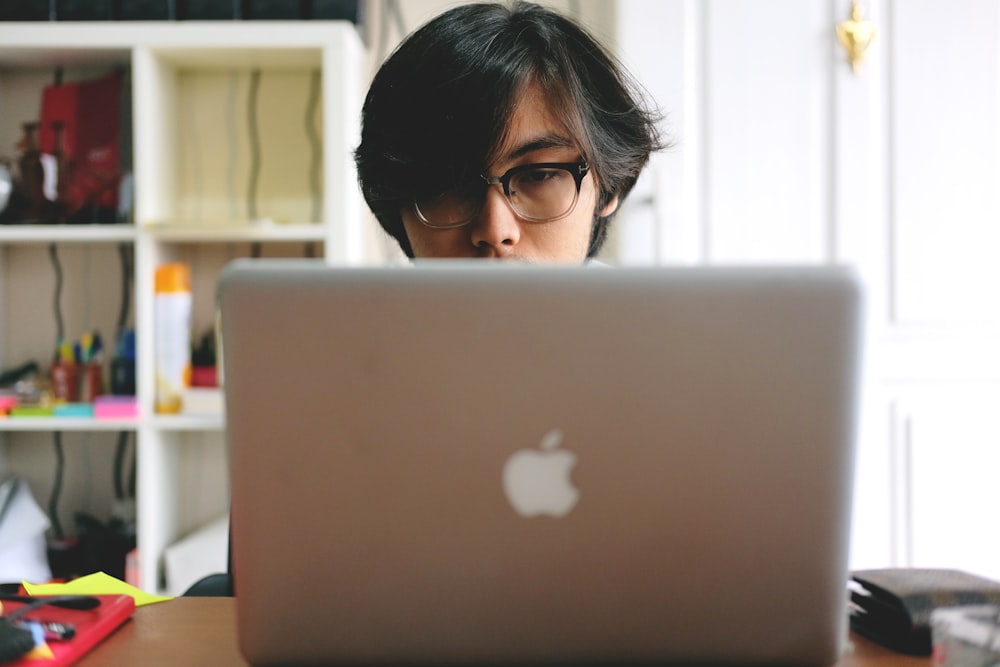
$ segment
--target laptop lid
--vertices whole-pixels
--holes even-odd
[[[232,542],[239,643],[250,663],[403,664],[725,662],[824,665],[836,660],[846,635],[845,592],[859,357],[859,289],[852,273],[836,268],[530,268],[451,262],[385,269],[331,268],[311,261],[255,261],[230,264],[220,281],[232,502]]]

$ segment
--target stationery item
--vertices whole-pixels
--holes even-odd
[[[19,610],[35,604],[45,598],[33,598],[3,601],[3,612],[8,624],[21,629],[29,628],[28,621],[38,624],[42,632],[40,637],[35,637],[34,646],[21,658],[8,663],[4,663],[4,667],[60,667],[74,663],[131,617],[136,605],[132,597],[128,595],[103,595],[91,597],[99,603],[91,609],[75,609],[46,603],[19,614]],[[46,629],[50,631],[62,626],[62,637],[50,639],[46,637]]]
[[[138,417],[138,405],[135,396],[130,396],[103,395],[96,398],[93,405],[93,417],[100,419],[126,419]]]
[[[81,352],[81,357],[80,361],[87,363],[89,362],[93,343],[93,334],[88,332],[82,335],[79,344]]]
[[[1000,604],[1000,582],[960,570],[928,568],[888,568],[855,571],[851,573],[850,596],[850,627],[856,633],[896,651],[913,655],[930,655],[932,651],[931,614],[935,609],[967,605]]]
[[[103,372],[101,365],[93,362],[90,362],[79,365],[80,379],[80,402],[91,402],[104,393]]]
[[[90,403],[65,403],[55,405],[54,410],[54,416],[59,417],[94,418],[94,406]]]
[[[54,407],[50,405],[18,405],[11,408],[9,413],[11,417],[50,417],[54,415]]]
[[[386,269],[334,267],[306,260],[236,260],[220,276],[235,597],[240,648],[250,664],[703,664],[832,665],[848,637],[845,590],[860,344],[860,295],[855,276],[845,268],[616,268],[506,266],[452,261]]]
[[[103,342],[98,332],[86,332],[78,341],[60,340],[56,350],[55,359],[50,371],[52,382],[53,394],[57,400],[72,402],[88,403],[104,393],[104,386],[102,362]]]
[[[79,365],[72,361],[60,361],[52,365],[51,372],[53,394],[56,399],[71,402],[76,402],[80,400],[80,396]]]
[[[155,373],[155,411],[159,413],[178,413],[181,409],[183,389],[190,385],[191,359],[191,319],[192,297],[189,265],[181,263],[160,265],[155,273],[154,317]]]
[[[134,599],[136,607],[171,600],[171,596],[161,596],[148,593],[103,572],[96,572],[65,583],[37,584],[24,583],[23,587],[27,593],[33,596],[46,595],[90,595],[99,597],[103,595],[127,595]]]
[[[20,602],[26,604],[30,603],[37,606],[48,605],[67,609],[84,610],[96,609],[101,603],[100,599],[91,595],[75,595],[31,596],[15,594],[0,593],[0,601]],[[23,607],[18,611],[22,614],[28,610]]]

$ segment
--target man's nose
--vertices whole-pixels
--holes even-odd
[[[512,254],[516,245],[520,240],[520,220],[509,204],[502,189],[496,185],[491,185],[487,190],[482,208],[471,224],[471,240],[474,246],[491,257],[501,257]]]

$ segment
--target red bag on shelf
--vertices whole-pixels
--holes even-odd
[[[122,73],[116,72],[96,79],[48,86],[43,90],[39,137],[39,147],[43,153],[56,156],[59,167],[58,198],[69,218],[82,209],[113,211],[117,210],[120,176],[120,138]]]

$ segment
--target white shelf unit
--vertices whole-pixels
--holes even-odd
[[[194,337],[214,321],[214,286],[219,271],[229,258],[260,253],[266,256],[314,255],[334,264],[360,264],[368,260],[366,224],[351,155],[358,140],[364,54],[355,26],[340,21],[245,22],[0,23],[0,156],[7,156],[55,67],[65,68],[66,82],[121,67],[130,74],[132,155],[122,155],[134,172],[134,223],[119,225],[0,225],[0,368],[21,364],[28,354],[47,363],[53,341],[51,317],[36,297],[31,315],[23,291],[38,283],[46,297],[51,281],[42,258],[47,247],[54,245],[67,255],[66,281],[77,280],[74,266],[105,266],[121,243],[132,248],[134,271],[132,318],[136,333],[138,418],[130,420],[31,418],[0,420],[0,471],[25,472],[40,497],[49,492],[44,457],[37,453],[45,431],[58,431],[88,440],[124,430],[136,436],[136,522],[141,586],[148,591],[162,591],[164,548],[229,507],[224,442],[225,417],[154,415],[154,271],[164,261],[186,261],[192,264]],[[86,316],[67,315],[65,333],[72,338],[93,325],[109,330],[118,287],[111,270],[95,294],[74,289],[63,296],[71,312],[74,299],[87,301]]]

